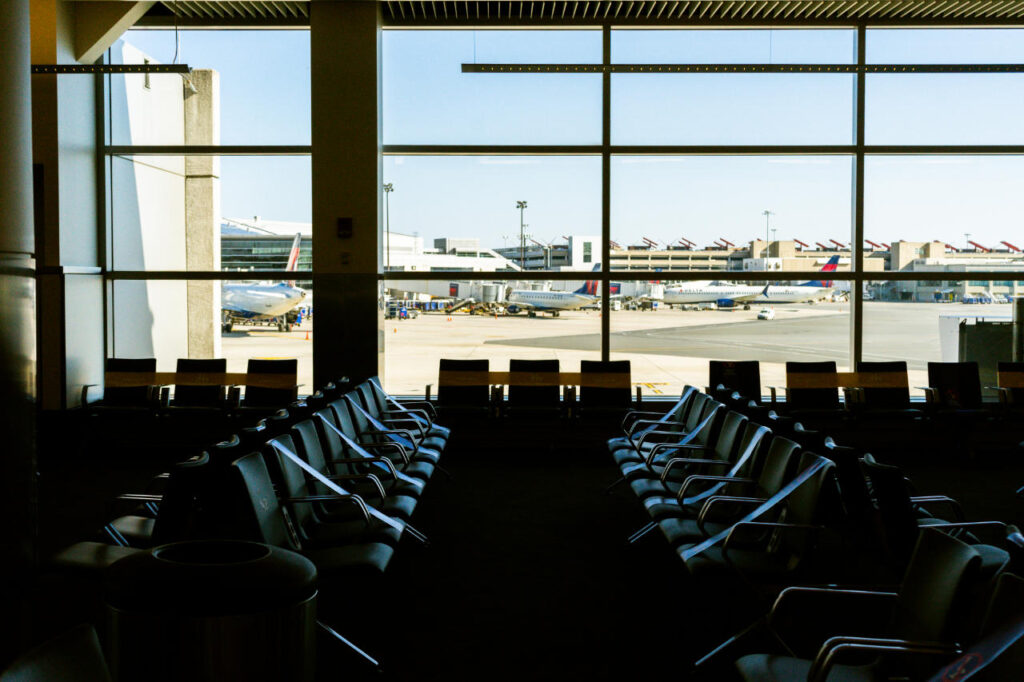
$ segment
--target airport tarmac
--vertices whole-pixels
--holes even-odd
[[[849,367],[849,304],[843,303],[775,305],[775,320],[756,320],[759,305],[747,310],[685,311],[673,308],[654,311],[617,311],[612,313],[612,359],[630,359],[634,384],[641,386],[645,395],[677,394],[687,382],[703,386],[707,380],[707,359],[760,360],[763,385],[783,386],[785,360],[835,360],[841,370]],[[386,389],[397,394],[422,395],[427,384],[437,385],[438,358],[490,358],[492,370],[507,370],[509,358],[558,358],[566,371],[578,371],[579,360],[599,358],[601,313],[594,311],[574,311],[551,317],[422,314],[415,319],[385,321]],[[1010,306],[887,302],[865,301],[865,360],[908,360],[911,386],[925,385],[926,362],[940,360],[939,315],[1010,317]],[[222,338],[224,356],[228,358],[229,371],[243,371],[248,357],[299,357],[301,393],[312,388],[312,341],[312,326],[304,325],[286,334],[267,327],[238,328]]]

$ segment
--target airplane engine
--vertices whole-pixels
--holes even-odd
[[[515,315],[522,311],[520,307],[514,304],[513,304],[506,307],[506,311],[510,314]]]

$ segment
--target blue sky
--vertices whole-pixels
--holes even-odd
[[[462,62],[599,62],[601,33],[594,31],[387,31],[384,36],[384,135],[388,144],[595,144],[600,142],[600,75],[462,74]],[[807,241],[849,240],[851,165],[849,157],[725,157],[615,157],[612,167],[612,238],[625,245],[645,236],[668,243],[684,236],[702,245],[723,237],[739,244],[764,234],[763,209],[771,210],[777,237]],[[842,74],[620,75],[612,77],[613,144],[849,144],[852,140],[853,78]],[[600,233],[600,158],[576,157],[385,157],[385,180],[395,183],[390,205],[392,230],[425,236],[479,236],[485,245],[500,246],[520,228],[516,200],[527,199],[527,231],[545,243],[563,235]],[[866,163],[866,236],[875,241],[939,239],[962,245],[965,232],[983,244],[1019,240],[1024,219],[1024,157],[876,157]],[[182,32],[178,61],[221,72],[223,144],[305,144],[309,142],[309,40],[307,31]],[[1024,144],[1024,75],[916,75],[869,75],[867,87],[867,137],[874,144]],[[637,30],[613,32],[614,62],[703,62],[848,63],[855,58],[853,31],[671,31]],[[223,210],[226,215],[297,221],[310,221],[309,159],[223,159]],[[867,60],[874,63],[1024,62],[1024,30],[869,31]],[[125,38],[160,62],[171,62],[174,52],[173,31],[133,31]]]

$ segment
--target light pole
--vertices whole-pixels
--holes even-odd
[[[523,200],[516,200],[516,206],[520,211],[520,262],[521,270],[525,270],[525,234],[524,211],[527,206],[527,201]]]
[[[769,254],[768,250],[769,240],[769,226],[770,216],[774,215],[774,212],[766,209],[761,213],[765,216],[766,222],[766,242],[765,257],[766,262]]]
[[[383,186],[383,190],[385,194],[386,224],[386,271],[389,271],[390,267],[390,236],[389,213],[389,199],[390,193],[394,191],[393,183],[385,183]]]

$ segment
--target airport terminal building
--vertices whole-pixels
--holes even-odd
[[[1018,679],[1023,665],[1024,305],[1024,0],[417,1],[412,0],[0,0],[0,425],[0,516],[4,521],[0,669],[13,678],[86,680],[653,679],[667,669],[682,680],[905,679]],[[898,593],[892,628],[822,642],[813,615],[876,615]],[[728,639],[752,623],[771,623],[773,644]],[[873,593],[872,607],[848,608],[836,585]],[[797,605],[768,615],[783,593]]]

